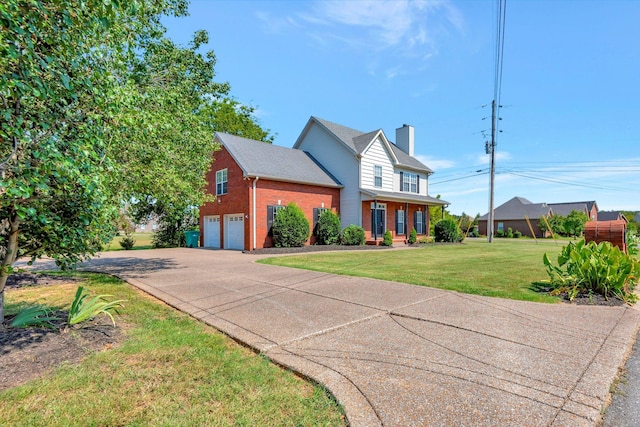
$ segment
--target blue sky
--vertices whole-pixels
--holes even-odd
[[[217,80],[230,82],[235,99],[254,106],[261,125],[276,134],[275,144],[291,147],[311,115],[364,131],[382,128],[391,141],[395,140],[395,129],[406,123],[415,126],[416,156],[436,172],[430,177],[429,192],[451,202],[451,213],[485,214],[488,210],[489,188],[488,164],[482,131],[490,131],[490,104],[494,93],[496,0],[438,1],[366,0],[336,1],[197,1],[191,0],[190,17],[165,20],[170,38],[185,45],[195,30],[207,29],[217,60]],[[601,210],[640,210],[640,2],[631,0],[575,1],[507,0],[500,117],[500,132],[497,147],[496,206],[518,195],[535,202],[596,200]]]

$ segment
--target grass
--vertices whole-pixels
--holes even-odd
[[[543,255],[546,251],[554,260],[565,242],[554,242],[550,240],[538,240],[538,243],[528,239],[496,239],[490,244],[484,240],[465,240],[462,244],[442,245],[430,245],[417,249],[390,251],[385,250],[321,253],[263,259],[262,263],[348,275],[374,278],[456,291],[472,294],[513,299],[551,303],[558,302],[558,298],[537,292],[532,287],[533,283],[548,278],[542,261]]]
[[[153,234],[152,232],[146,232],[144,233],[132,233],[132,237],[135,239],[135,243],[132,249],[133,250],[148,249],[152,249],[152,243],[151,241]],[[112,241],[105,245],[105,251],[111,251],[124,250],[119,243],[124,237],[124,235],[120,235],[115,237]]]
[[[274,425],[291,426],[336,426],[345,424],[343,411],[323,388],[313,385],[271,363],[266,359],[237,344],[217,331],[163,304],[117,279],[107,276],[85,273],[74,273],[88,279],[81,284],[96,294],[110,294],[128,301],[115,321],[126,327],[127,338],[120,346],[90,355],[78,366],[64,366],[49,376],[0,393],[0,425],[24,426],[149,425],[179,426],[184,425],[237,426]],[[24,302],[39,303],[67,309],[77,287],[76,283],[36,288],[25,288],[6,292],[8,314],[15,313]]]

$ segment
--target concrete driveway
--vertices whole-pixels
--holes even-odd
[[[265,354],[274,361],[325,385],[343,405],[351,426],[594,426],[609,395],[609,388],[632,345],[640,323],[640,311],[626,307],[590,307],[561,304],[553,305],[488,298],[397,283],[256,264],[257,256],[237,252],[194,249],[155,250],[105,253],[99,258],[84,264],[82,268],[116,274],[143,290]]]

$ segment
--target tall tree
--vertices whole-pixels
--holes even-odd
[[[231,103],[228,84],[213,82],[215,58],[212,52],[200,54],[199,49],[208,42],[206,33],[198,32],[189,46],[180,48],[164,37],[160,17],[167,14],[178,16],[186,14],[186,0],[5,0],[0,6],[0,101],[2,105],[0,133],[0,323],[4,320],[3,297],[7,278],[17,257],[27,256],[33,259],[45,255],[53,257],[60,266],[67,267],[94,254],[113,234],[121,201],[154,200],[177,209],[204,201],[204,176],[210,165],[214,148],[210,111],[216,103]],[[240,108],[235,110],[243,117],[251,117],[253,111]]]

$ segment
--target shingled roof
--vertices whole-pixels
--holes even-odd
[[[583,212],[587,214],[590,212],[596,201],[585,201],[583,202],[557,203],[548,203],[552,210],[555,215],[567,216],[573,211]]]
[[[551,211],[550,207],[545,203],[533,203],[524,198],[519,197],[515,197],[494,209],[494,220],[519,220],[527,218],[532,219],[538,219],[544,216],[548,216]],[[487,213],[477,219],[486,221],[488,220],[489,214]]]
[[[376,136],[381,133],[389,143],[393,154],[397,161],[396,166],[404,167],[429,174],[434,173],[431,169],[415,158],[411,156],[386,138],[383,131],[380,129],[369,132],[364,132],[341,125],[313,116],[309,119],[319,124],[332,134],[355,154],[362,154]]]
[[[281,181],[341,188],[342,184],[316,161],[310,154],[298,149],[288,148],[216,131],[215,137],[218,142],[222,144],[243,171],[244,176],[257,177]]]

